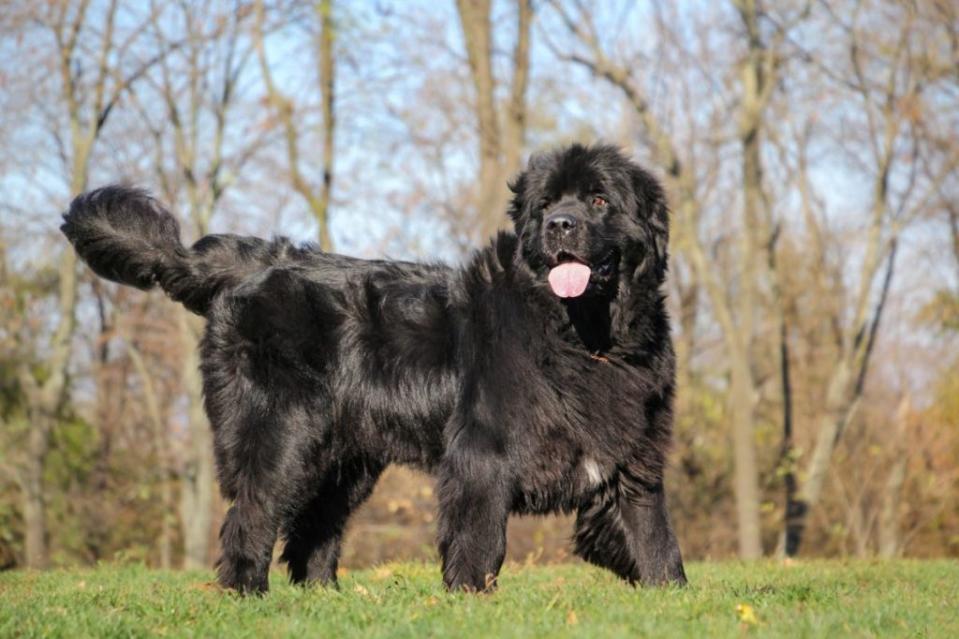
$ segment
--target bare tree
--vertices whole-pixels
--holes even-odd
[[[848,91],[862,113],[864,149],[856,156],[871,178],[871,195],[862,261],[851,302],[850,321],[836,320],[842,326],[838,359],[828,380],[823,411],[817,427],[815,445],[806,465],[794,515],[787,523],[784,546],[787,555],[798,553],[808,515],[820,500],[834,450],[859,409],[876,340],[894,276],[899,237],[908,223],[926,210],[943,181],[957,168],[955,153],[942,162],[932,176],[920,182],[917,176],[921,153],[920,129],[921,111],[917,110],[923,95],[933,89],[916,48],[923,35],[915,28],[917,16],[914,6],[889,6],[890,14],[877,13],[863,14],[863,3],[856,1],[840,8],[848,9],[849,18],[832,12],[829,17],[844,36],[845,74],[832,63],[820,62],[821,71]],[[865,22],[893,15],[881,30]]]
[[[167,569],[172,568],[172,552],[173,530],[172,520],[174,506],[173,493],[170,477],[171,464],[166,423],[161,411],[158,391],[152,374],[136,344],[127,341],[126,346],[127,354],[142,382],[144,400],[153,435],[155,456],[158,468],[160,499],[162,509],[160,535],[158,542],[160,555],[160,567]]]
[[[304,133],[299,124],[300,114],[294,101],[282,92],[275,80],[268,57],[265,42],[265,33],[274,27],[268,21],[268,14],[264,0],[257,0],[256,5],[256,17],[253,30],[261,74],[273,116],[277,119],[285,141],[288,174],[292,187],[305,201],[318,226],[318,239],[321,250],[331,251],[333,247],[329,229],[329,211],[334,175],[335,142],[334,137],[336,128],[335,109],[335,93],[336,59],[335,55],[336,25],[332,0],[319,0],[313,3],[313,15],[320,28],[315,47],[319,71],[319,85],[321,97],[322,141],[322,178],[319,186],[313,185],[305,176],[301,156],[301,145]]]
[[[502,118],[496,100],[496,83],[493,71],[493,47],[490,0],[456,0],[474,89],[474,106],[479,142],[479,176],[476,217],[483,239],[508,223],[505,208],[507,198],[506,181],[518,171],[525,142],[527,113],[526,100],[530,60],[530,32],[533,13],[531,0],[516,0],[516,26],[517,34],[512,56],[512,78],[509,87],[509,100]]]
[[[755,332],[753,327],[761,278],[768,278],[773,292],[771,307],[780,328],[780,366],[784,400],[783,429],[791,429],[789,393],[788,345],[775,254],[776,238],[778,234],[765,189],[762,151],[767,109],[778,84],[783,61],[783,45],[786,34],[808,13],[808,5],[785,25],[777,25],[771,38],[763,35],[762,21],[770,21],[759,0],[734,0],[743,28],[747,50],[740,67],[741,82],[737,132],[742,149],[743,226],[740,232],[740,278],[753,283],[741,287],[738,298],[737,346],[728,350],[733,356],[732,395],[736,460],[736,487],[741,557],[754,558],[762,554],[759,508],[760,500],[753,428],[749,426],[756,399],[755,383],[750,370],[735,371],[741,367],[751,369],[750,344]],[[765,249],[765,265],[759,253]],[[758,272],[765,266],[766,274]]]
[[[735,294],[731,294],[720,278],[721,266],[700,237],[700,229],[704,215],[703,193],[695,157],[685,153],[668,125],[656,113],[644,84],[633,71],[643,63],[634,64],[605,49],[589,11],[582,2],[552,3],[569,33],[573,36],[577,46],[569,50],[554,44],[550,47],[560,58],[581,66],[618,89],[634,108],[654,160],[663,167],[670,190],[677,198],[674,215],[674,247],[690,267],[694,278],[704,289],[723,335],[730,380],[729,400],[734,447],[734,484],[736,499],[740,557],[755,558],[762,554],[760,530],[758,468],[754,437],[755,406],[759,396],[753,365],[753,345],[756,315],[760,307],[760,282],[775,278],[773,258],[775,229],[764,191],[761,147],[767,107],[777,87],[786,36],[803,18],[805,9],[773,26],[773,37],[764,36],[760,21],[770,21],[757,1],[746,0],[734,2],[743,30],[741,46],[746,50],[738,70],[740,82],[733,99],[742,158],[742,212]],[[663,16],[657,20],[660,46],[683,47]],[[689,55],[689,65],[703,64]]]
[[[230,8],[221,11],[201,3],[178,3],[175,18],[185,28],[171,36],[162,21],[154,21],[150,27],[159,43],[183,39],[176,54],[162,59],[135,97],[134,106],[153,138],[154,168],[166,202],[182,202],[193,234],[199,238],[209,233],[211,221],[229,186],[263,143],[263,135],[249,136],[239,142],[231,141],[230,130],[234,124],[241,77],[253,54],[251,45],[244,37],[246,22],[252,14],[248,6],[239,0]],[[209,564],[215,481],[211,431],[204,411],[197,345],[202,334],[203,321],[177,305],[175,312],[184,355],[181,370],[182,385],[187,397],[188,444],[180,463],[180,517],[183,534],[185,568],[200,568]],[[149,384],[141,366],[137,366],[145,387],[145,401]],[[136,365],[135,349],[127,352]],[[151,421],[158,418],[149,411]],[[161,109],[150,108],[156,102]]]
[[[138,59],[130,53],[144,29],[145,21],[139,20],[119,34],[118,3],[114,0],[105,6],[102,15],[92,15],[88,0],[62,0],[30,9],[29,19],[53,41],[50,54],[56,61],[59,100],[68,125],[65,137],[58,129],[51,131],[63,153],[65,180],[70,194],[77,194],[85,189],[89,179],[91,156],[107,122],[121,98],[166,51],[160,50],[145,59]],[[25,527],[25,558],[27,566],[42,567],[48,560],[46,514],[43,477],[51,437],[68,390],[68,376],[77,302],[76,254],[66,249],[58,262],[56,324],[49,342],[49,353],[45,359],[46,374],[38,378],[31,369],[29,356],[20,358],[19,382],[27,399],[30,428],[26,450],[18,477],[23,496]],[[93,50],[86,45],[95,42]]]
[[[894,449],[894,460],[883,489],[883,496],[879,521],[879,556],[893,559],[901,550],[901,540],[899,511],[909,455],[906,444],[911,412],[911,398],[907,393],[900,401],[896,416],[896,428],[892,441]]]

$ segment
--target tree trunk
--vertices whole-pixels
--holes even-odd
[[[739,554],[742,559],[755,559],[762,556],[762,552],[759,507],[758,468],[756,458],[754,435],[754,392],[748,362],[743,355],[733,357],[731,376],[731,405],[735,464],[734,481],[737,514]]]
[[[521,158],[525,143],[527,116],[526,94],[528,83],[530,34],[533,10],[531,0],[517,0],[517,37],[513,54],[513,73],[510,98],[505,120],[503,145],[504,163],[504,177],[510,179],[521,170]]]
[[[25,565],[29,568],[42,569],[49,565],[48,540],[45,494],[43,486],[43,478],[46,456],[49,445],[49,434],[53,425],[46,417],[36,416],[29,422],[28,451],[19,479],[22,495],[25,532]]]
[[[906,395],[900,402],[897,413],[897,430],[893,444],[895,452],[893,464],[886,482],[882,497],[882,503],[879,520],[879,556],[888,559],[894,558],[899,554],[901,547],[901,537],[899,523],[899,509],[901,501],[902,489],[905,482],[908,457],[905,444],[911,407],[910,396]]]
[[[58,276],[58,323],[51,342],[51,353],[48,360],[50,374],[40,386],[24,361],[19,376],[27,397],[30,418],[28,448],[20,482],[23,493],[25,528],[25,564],[32,568],[45,568],[49,563],[48,536],[43,478],[50,440],[66,390],[67,373],[71,352],[71,342],[75,326],[75,313],[77,289],[76,254],[72,249],[66,249],[61,258]],[[71,186],[81,188],[85,181],[85,173],[75,173],[71,181]]]
[[[871,356],[894,274],[898,243],[894,237],[888,256],[885,273],[877,302],[870,321],[855,322],[860,328],[856,333],[856,338],[847,341],[848,346],[831,379],[826,399],[825,412],[821,419],[814,451],[806,472],[807,478],[800,492],[797,508],[800,512],[794,525],[796,538],[794,551],[798,552],[807,519],[811,510],[819,501],[833,452],[847,426],[856,415],[862,396]],[[868,284],[874,280],[871,273],[863,276],[861,295],[868,295],[869,289]]]
[[[321,22],[319,56],[319,70],[322,100],[323,151],[322,156],[323,178],[318,205],[313,211],[318,224],[319,242],[321,250],[329,251],[333,249],[329,229],[329,208],[333,183],[335,118],[335,64],[334,49],[335,27],[332,14],[332,0],[322,0],[315,5]]]
[[[750,368],[752,342],[754,335],[754,317],[758,300],[762,262],[760,248],[766,246],[765,265],[773,282],[777,282],[774,254],[774,232],[769,208],[764,189],[764,174],[761,150],[764,117],[775,83],[774,49],[761,36],[759,25],[759,9],[755,0],[734,1],[746,31],[748,52],[741,66],[742,102],[739,109],[738,130],[742,151],[743,212],[740,245],[740,273],[741,289],[738,293],[738,314],[735,330],[739,333],[735,348],[743,352],[731,356],[742,361],[733,363],[733,390],[736,452],[736,490],[740,532],[740,555],[744,558],[759,558],[762,554],[759,508],[760,495],[754,436],[754,397],[757,392]],[[779,305],[782,301],[775,295],[772,304]]]
[[[505,218],[505,212],[496,210],[502,198],[499,190],[505,191],[505,184],[502,185],[500,135],[495,106],[495,86],[492,72],[491,47],[490,0],[456,0],[463,33],[475,94],[474,107],[477,119],[480,153],[479,187],[477,213],[479,225],[484,235],[488,235],[499,226],[501,214]]]
[[[475,94],[474,108],[479,140],[480,161],[477,200],[477,218],[482,240],[509,225],[506,210],[509,195],[506,181],[521,169],[521,157],[525,142],[527,113],[526,103],[530,58],[530,34],[533,12],[531,0],[516,0],[517,36],[512,56],[513,70],[509,99],[501,131],[495,96],[496,84],[492,69],[491,0],[456,0]]]
[[[211,431],[204,411],[198,353],[196,347],[200,332],[198,324],[202,321],[180,308],[181,337],[185,354],[182,372],[183,384],[188,396],[188,447],[185,454],[181,490],[181,511],[184,551],[184,569],[206,568],[209,564],[209,552],[212,517],[214,475]]]
[[[798,487],[795,470],[796,462],[796,452],[793,431],[793,411],[788,332],[785,317],[780,306],[780,334],[779,338],[780,378],[782,393],[783,436],[778,467],[782,470],[785,494],[784,499],[784,511],[783,532],[776,549],[776,554],[779,558],[795,555],[799,539],[795,525],[801,521],[801,510],[797,496]]]
[[[174,508],[172,490],[170,484],[170,468],[166,429],[159,405],[159,401],[153,379],[140,353],[133,344],[127,343],[127,352],[133,365],[143,384],[143,393],[154,439],[154,447],[158,471],[161,512],[161,524],[160,537],[158,541],[160,566],[166,570],[172,567],[172,534],[171,515]]]
[[[804,532],[806,518],[811,507],[818,503],[829,467],[832,453],[842,424],[852,417],[856,407],[851,404],[846,408],[841,404],[849,383],[851,372],[847,361],[843,360],[839,364],[831,380],[825,402],[825,414],[820,418],[816,443],[806,471],[806,479],[799,493],[797,510],[799,515],[794,519],[791,533],[795,542],[791,548],[787,548],[787,556],[793,556],[798,552]]]
[[[319,52],[320,81],[322,93],[322,111],[324,135],[323,148],[323,179],[319,191],[307,179],[300,169],[300,135],[294,102],[282,93],[274,81],[264,42],[264,35],[266,28],[266,6],[262,0],[255,3],[256,16],[253,25],[254,44],[269,103],[283,130],[290,182],[295,191],[304,199],[319,227],[318,234],[321,249],[328,252],[333,250],[329,227],[329,206],[333,181],[335,117],[335,59],[334,52],[335,26],[332,16],[332,0],[321,0],[314,6],[321,22]]]

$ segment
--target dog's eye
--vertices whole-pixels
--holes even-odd
[[[597,207],[605,207],[607,204],[607,200],[603,197],[599,195],[594,195],[591,202],[592,206]]]

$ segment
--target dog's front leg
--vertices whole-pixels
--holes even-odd
[[[631,531],[630,540],[636,562],[640,582],[645,585],[686,584],[686,578],[679,546],[668,515],[662,481],[650,486],[625,475],[622,479],[621,517]]]
[[[576,553],[588,561],[611,570],[630,583],[640,583],[644,585],[685,584],[686,579],[679,547],[669,519],[661,480],[654,483],[644,482],[625,470],[617,479],[611,482],[589,502],[581,506],[578,513],[574,538]]]
[[[441,555],[444,581],[448,589],[487,592],[495,589],[497,577],[505,555],[507,521],[509,510],[510,481],[505,464],[497,455],[482,447],[459,446],[448,452],[440,470],[438,481],[439,519],[439,549]]]

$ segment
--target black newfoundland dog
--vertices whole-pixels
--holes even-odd
[[[460,268],[407,262],[359,260],[279,240],[212,234],[184,248],[175,218],[144,192],[114,185],[82,195],[73,202],[61,228],[84,260],[102,277],[146,290],[157,284],[172,298],[208,320],[201,348],[206,408],[211,422],[220,489],[232,504],[221,531],[220,584],[244,592],[264,592],[276,536],[283,539],[292,582],[335,582],[340,543],[350,514],[369,496],[381,472],[390,463],[408,464],[436,475],[439,506],[438,540],[447,587],[481,592],[493,588],[505,554],[507,519],[511,513],[576,512],[575,552],[635,584],[685,583],[683,564],[664,501],[663,468],[671,434],[675,362],[662,289],[667,263],[667,205],[655,178],[610,146],[575,146],[534,156],[511,186],[514,233],[501,233]]]

